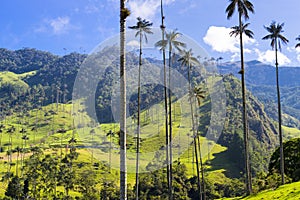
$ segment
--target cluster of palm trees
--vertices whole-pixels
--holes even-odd
[[[251,179],[249,147],[248,139],[249,139],[248,131],[247,112],[246,107],[247,103],[246,101],[245,74],[244,64],[243,47],[243,34],[253,39],[253,32],[248,29],[249,23],[243,24],[242,19],[243,18],[248,21],[249,17],[248,13],[250,12],[254,13],[254,7],[252,3],[248,0],[230,0],[230,3],[226,9],[227,17],[228,19],[232,17],[233,14],[236,9],[238,10],[239,21],[239,25],[232,27],[233,31],[229,35],[234,36],[240,35],[240,42],[241,64],[241,69],[240,73],[242,77],[241,80],[242,84],[243,114],[244,138],[245,164],[246,178],[247,192],[250,193],[252,192],[252,181]],[[263,27],[270,33],[261,39],[266,40],[271,40],[271,46],[274,51],[275,48],[275,55],[276,77],[277,94],[278,114],[278,120],[279,128],[278,126],[280,149],[280,163],[281,183],[284,184],[284,163],[283,144],[282,127],[281,108],[279,79],[278,58],[278,50],[281,50],[281,43],[286,44],[290,41],[286,37],[282,35],[284,23],[277,23],[274,21],[268,26]],[[296,48],[300,47],[300,42],[295,46]],[[295,39],[300,41],[300,35]]]
[[[164,75],[164,85],[165,121],[166,143],[166,154],[167,174],[167,178],[169,195],[169,199],[173,199],[172,176],[172,163],[173,159],[172,150],[172,104],[171,83],[172,85],[171,74],[172,63],[175,52],[179,52],[182,56],[178,61],[184,66],[188,67],[189,93],[193,93],[195,91],[201,91],[197,94],[191,94],[191,96],[199,99],[204,97],[201,90],[193,90],[191,87],[191,80],[190,73],[192,66],[200,65],[199,61],[193,56],[192,49],[188,50],[183,50],[187,45],[177,39],[182,35],[175,30],[168,32],[165,31],[163,10],[163,3],[161,0],[161,15],[162,23],[161,27],[162,33],[162,39],[155,44],[162,52],[163,57]],[[136,37],[139,37],[139,42],[140,46],[139,51],[138,95],[137,127],[136,144],[136,199],[139,199],[139,164],[140,142],[140,124],[141,84],[142,54],[142,48],[143,38],[147,43],[147,34],[152,34],[151,28],[152,24],[148,21],[139,17],[137,19],[137,24],[133,26],[129,26],[130,29],[136,30]],[[124,44],[125,44],[125,18],[124,20],[125,13],[129,14],[129,11],[125,7],[124,1],[121,1],[121,22],[120,49],[121,83],[121,115],[125,117],[124,111],[125,111],[124,103],[126,102],[125,95],[126,94],[125,87],[125,54]],[[121,151],[120,167],[121,171],[120,183],[121,191],[120,199],[126,199],[126,161],[125,163],[126,151],[125,147],[126,139],[126,120],[121,118],[121,133],[120,137]],[[200,148],[199,148],[200,142],[197,131],[196,122],[194,118],[192,102],[191,101],[191,106],[194,141],[198,180],[198,190],[201,191],[200,174],[199,170],[198,151],[200,152]],[[168,51],[168,71],[167,73],[166,55],[166,51]]]
[[[188,72],[189,90],[192,92],[190,76],[190,70],[192,66],[199,65],[198,60],[193,55],[192,50],[183,50],[187,45],[177,40],[180,35],[176,30],[166,33],[164,22],[165,17],[163,10],[163,0],[161,0],[161,23],[162,39],[155,44],[162,52],[164,71],[165,121],[166,143],[166,152],[167,174],[169,193],[169,199],[172,199],[172,110],[171,106],[172,100],[171,92],[167,86],[171,87],[171,76],[167,77],[166,53],[167,49],[169,53],[168,60],[169,70],[171,70],[173,53],[177,50],[183,55],[179,60],[183,66],[188,67]],[[249,13],[254,13],[254,5],[248,0],[229,0],[229,4],[226,9],[227,19],[231,19],[236,9],[238,13],[238,25],[233,27],[230,36],[239,36],[240,44],[240,49],[241,69],[239,72],[241,75],[243,114],[244,147],[245,161],[246,187],[248,194],[252,193],[252,185],[249,146],[249,135],[247,115],[247,106],[246,93],[245,74],[243,44],[243,36],[245,35],[250,38],[253,38],[254,33],[248,29],[249,23],[244,23],[243,20],[249,20]],[[130,12],[125,6],[125,0],[120,0],[120,62],[121,94],[121,107],[120,112],[121,116],[120,129],[121,127],[120,142],[121,146],[120,161],[121,177],[120,175],[121,199],[126,199],[126,156],[126,111],[125,107],[126,103],[126,93],[125,44],[125,27],[126,17],[130,16]],[[278,24],[274,21],[267,27],[263,27],[270,33],[261,39],[265,40],[270,39],[272,49],[275,49],[276,82],[277,86],[278,108],[279,137],[280,147],[280,168],[282,184],[284,184],[284,169],[283,146],[282,141],[280,92],[278,66],[278,50],[281,50],[281,43],[286,44],[289,42],[282,34],[284,24]],[[137,17],[138,21],[136,25],[128,28],[137,30],[136,37],[139,36],[140,42],[139,70],[138,83],[138,111],[137,134],[136,140],[137,146],[136,151],[137,155],[136,166],[136,199],[138,199],[138,180],[139,166],[140,132],[140,90],[141,84],[140,75],[142,63],[142,41],[143,37],[147,40],[146,34],[152,34],[151,29],[152,23]],[[193,108],[191,104],[192,121],[196,159],[198,158],[197,153],[196,140],[197,136],[193,112]],[[198,186],[199,191],[201,191],[199,168],[197,164],[197,173],[199,182]],[[300,43],[297,43],[296,48],[300,47]],[[300,35],[295,39],[300,41]]]

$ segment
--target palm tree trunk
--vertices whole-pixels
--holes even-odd
[[[142,57],[142,33],[140,30],[140,49],[139,60],[138,85],[138,108],[137,125],[137,129],[136,146],[136,183],[136,200],[140,199],[139,198],[139,159],[140,135],[140,119],[141,95],[141,75]]]
[[[16,166],[16,176],[18,176],[19,172],[18,174],[19,162],[19,152],[20,154],[19,149],[17,149],[17,153]]]
[[[171,87],[171,71],[172,53],[171,44],[169,44],[169,49],[170,47],[169,54],[169,88],[168,92],[169,100],[168,104],[169,108],[169,146],[170,150],[169,151],[170,169],[169,173],[170,173],[169,177],[170,181],[170,199],[173,199],[173,195],[172,180],[173,180],[172,173],[172,145],[173,147],[172,142],[172,108]]]
[[[127,198],[127,174],[126,153],[126,61],[125,52],[126,54],[125,47],[125,33],[126,17],[124,16],[125,6],[125,0],[120,0],[120,116],[120,170],[120,199],[122,200],[126,200]]]
[[[164,74],[164,97],[165,117],[165,122],[166,140],[166,155],[167,173],[167,178],[169,195],[169,199],[171,199],[171,188],[170,183],[171,183],[170,179],[170,175],[169,156],[169,139],[168,116],[168,103],[167,88],[166,63],[166,55],[165,48],[162,49],[163,54],[163,58]],[[165,34],[164,17],[165,19],[163,12],[163,1],[161,0],[161,23],[162,37],[162,41],[166,40],[165,39]]]
[[[279,77],[278,62],[278,58],[277,51],[278,53],[277,42],[277,38],[275,41],[275,55],[276,61],[275,66],[276,64],[276,76],[277,92],[278,110],[278,115],[279,129],[279,133],[280,151],[280,165],[281,179],[281,183],[284,184],[285,184],[284,171],[284,159],[283,144],[282,127],[281,107],[281,99],[280,94]]]
[[[243,114],[243,120],[244,140],[244,145],[245,161],[246,181],[246,186],[248,194],[251,194],[252,192],[252,185],[250,167],[249,149],[249,145],[248,138],[249,140],[248,129],[247,113],[246,108],[246,92],[245,77],[244,60],[243,51],[242,26],[242,17],[241,13],[239,13],[239,17],[240,37],[240,42],[241,70],[242,94]]]
[[[191,115],[192,122],[193,140],[194,145],[195,159],[196,165],[197,179],[197,183],[198,189],[200,200],[202,200],[201,188],[201,184],[199,168],[198,154],[197,147],[197,134],[195,130],[196,129],[195,124],[194,118],[194,114],[192,102],[192,99],[190,99],[190,103]],[[189,89],[189,93],[188,93],[190,96],[191,88],[190,71],[190,66],[188,66],[188,75]],[[190,98],[192,98],[191,96]]]
[[[199,128],[199,118],[200,117],[196,118],[196,122],[197,132],[196,130],[198,144],[198,148],[200,164],[200,168],[202,181],[202,188],[203,196],[202,194],[203,200],[206,200],[206,188],[204,176],[204,170],[202,156],[201,149],[201,145],[199,133],[198,126]],[[198,113],[196,108],[196,116],[198,116]],[[195,100],[195,108],[197,104]]]
[[[112,136],[110,133],[110,141],[109,154],[109,171],[111,174],[111,158],[112,144]]]

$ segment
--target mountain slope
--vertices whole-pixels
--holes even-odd
[[[224,128],[220,137],[218,143],[228,148],[227,151],[215,156],[216,158],[212,161],[212,165],[215,163],[219,165],[222,163],[222,159],[226,159],[230,162],[230,166],[226,169],[229,176],[238,177],[242,174],[244,169],[243,154],[243,135],[242,112],[242,104],[241,85],[239,80],[232,75],[222,76],[222,80],[224,84],[227,98],[226,107],[227,110]],[[256,99],[249,91],[247,94],[248,99],[247,102],[247,111],[249,126],[250,147],[252,172],[254,174],[260,171],[266,171],[271,153],[277,144],[278,138],[277,132],[275,126],[265,112],[263,104]],[[199,122],[205,122],[210,116],[209,109],[209,105],[200,109],[201,117]],[[206,124],[201,124],[200,129],[205,131]],[[215,168],[213,169],[218,169],[222,167],[222,166]]]
[[[246,81],[247,87],[259,100],[263,102],[266,108],[266,112],[273,120],[277,121],[277,117],[276,106],[277,98],[275,74],[275,67],[270,65],[265,64],[258,61],[251,61],[245,63]],[[300,71],[300,67],[289,67],[279,66],[279,81],[281,88],[281,97],[283,114],[283,124],[287,126],[296,127],[300,128],[300,107],[299,103],[300,93],[300,81],[299,77]],[[240,74],[238,74],[240,67],[239,61],[234,63],[223,63],[218,66],[219,72],[224,75],[225,74],[232,74],[239,78],[240,78]]]

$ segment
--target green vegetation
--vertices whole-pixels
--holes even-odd
[[[287,200],[291,199],[291,200],[300,198],[300,182],[296,182],[294,183],[287,184],[277,187],[279,188],[273,189],[271,189],[260,192],[258,194],[254,194],[247,197],[231,198],[223,198],[223,200],[229,199],[232,200],[267,200],[272,199],[283,200]]]
[[[83,198],[84,192],[78,181],[87,176],[82,170],[89,169],[92,177],[96,177],[92,191],[103,198],[119,199],[119,125],[112,120],[110,104],[111,96],[110,90],[118,72],[113,69],[107,71],[105,78],[100,78],[99,87],[97,91],[97,113],[100,122],[106,122],[99,125],[94,122],[88,114],[89,106],[84,104],[80,101],[69,104],[72,91],[72,86],[80,61],[85,55],[73,54],[62,57],[54,57],[51,65],[44,65],[34,71],[30,71],[13,68],[15,72],[1,72],[1,81],[9,84],[11,88],[25,88],[6,91],[2,89],[0,116],[1,120],[0,145],[0,174],[4,178],[0,185],[0,197],[4,196],[5,192],[18,190],[25,185],[25,175],[31,174],[26,171],[33,154],[32,147],[40,147],[43,152],[40,162],[46,158],[58,163],[56,170],[60,169],[59,164],[70,152],[71,146],[70,142],[77,142],[73,144],[79,157],[72,162],[75,175],[74,187],[67,192],[63,183],[57,182],[57,195]],[[207,139],[206,134],[212,117],[210,96],[206,96],[202,101],[199,97],[201,107],[194,110],[199,120],[200,151],[203,164],[202,168],[206,190],[206,197],[213,199],[217,198],[241,196],[245,194],[244,164],[236,160],[243,160],[242,98],[240,80],[230,75],[217,76],[208,78],[205,86],[197,73],[192,68],[191,73],[192,79],[195,84],[202,83],[196,87],[204,90],[221,81],[224,83],[226,95],[226,117],[222,133],[218,140],[218,133],[212,133],[213,138]],[[163,87],[155,85],[142,86],[141,95],[141,116],[140,171],[140,192],[141,198],[164,198],[167,186],[165,174],[166,169],[162,165],[165,158],[165,136],[163,95]],[[198,194],[193,139],[194,134],[191,125],[189,96],[185,95],[174,100],[172,105],[173,165],[173,187],[177,189],[174,195],[179,198],[185,196],[193,199],[199,198]],[[250,139],[251,171],[254,178],[254,192],[270,187],[268,185],[278,186],[277,175],[267,174],[269,165],[269,159],[278,144],[277,132],[273,120],[269,118],[264,105],[249,92],[247,92],[248,101],[247,110]],[[128,196],[134,199],[135,187],[136,142],[135,133],[136,129],[137,95],[134,93],[129,103],[128,131],[127,140],[128,176]],[[300,136],[298,128],[283,127],[285,141]],[[188,71],[175,61],[174,67],[188,78]],[[129,54],[128,68],[133,67],[133,60],[137,59],[136,55]],[[53,195],[53,191],[41,191],[40,195]],[[264,183],[265,187],[257,187],[257,182]],[[148,173],[150,168],[159,170]],[[27,54],[36,50],[26,50]],[[146,182],[153,179],[150,185]],[[57,66],[60,70],[52,70]],[[261,181],[269,178],[268,182]],[[160,154],[155,151],[161,149]]]

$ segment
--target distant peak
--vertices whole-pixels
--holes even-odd
[[[263,63],[257,60],[252,60],[245,63],[249,65],[254,65],[263,64]]]

